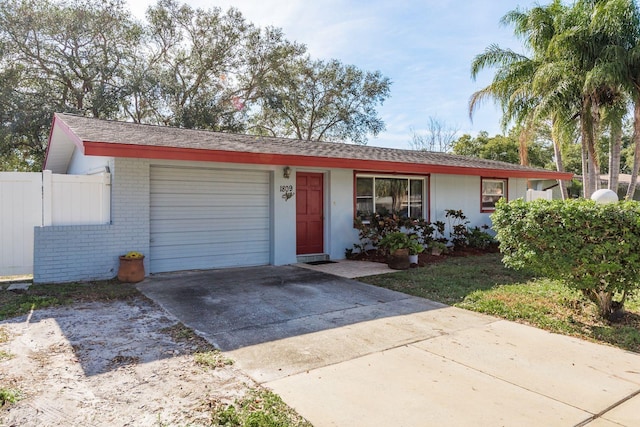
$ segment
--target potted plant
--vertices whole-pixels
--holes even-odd
[[[136,283],[142,281],[145,276],[144,263],[143,265],[144,255],[138,252],[131,251],[126,254],[119,257],[120,263],[117,277],[121,282],[130,283]]]
[[[424,251],[424,245],[420,244],[415,235],[411,235],[409,240],[409,244],[408,248],[409,252],[409,260],[410,264],[418,264],[418,255]]]
[[[447,248],[446,244],[442,242],[433,240],[430,244],[431,251],[432,255],[434,255],[438,256],[446,252]]]
[[[384,236],[379,242],[379,246],[387,251],[388,257],[388,266],[393,269],[400,270],[408,269],[410,267],[409,256],[409,249],[411,240],[409,236],[402,232],[391,232]]]

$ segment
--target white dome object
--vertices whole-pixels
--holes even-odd
[[[617,195],[614,191],[607,189],[601,189],[596,191],[592,194],[591,199],[595,201],[596,203],[601,204],[614,203],[620,201]]]

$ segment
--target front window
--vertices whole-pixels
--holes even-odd
[[[394,214],[402,218],[424,218],[423,204],[425,184],[424,178],[420,178],[380,176],[356,176],[356,216],[363,221],[368,221],[376,214],[383,216]]]
[[[482,178],[481,211],[486,212],[494,211],[496,203],[499,199],[506,196],[507,184],[507,179],[490,179]]]

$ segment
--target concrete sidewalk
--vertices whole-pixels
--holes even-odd
[[[322,367],[266,381],[262,383],[273,390],[315,426],[578,426],[638,426],[640,422],[640,356],[620,350],[554,334],[503,320],[489,320],[451,307],[440,310],[414,314],[388,322],[374,322],[362,328],[362,334],[367,329],[393,335],[396,327],[403,323],[430,324],[434,326],[434,336]],[[277,348],[304,349],[312,353],[319,350],[311,344],[318,339],[311,337],[298,338],[252,349],[255,354],[272,352]],[[332,331],[332,335],[361,335],[351,330]],[[258,377],[265,375],[264,368],[257,373],[248,366],[248,372]],[[242,365],[247,362],[246,354],[235,353]],[[453,328],[442,325],[450,321]]]
[[[347,278],[354,278],[382,274],[397,272],[397,270],[394,270],[388,267],[387,264],[375,262],[354,260],[339,260],[324,264],[313,265],[304,263],[294,264],[299,267],[334,275]]]
[[[314,271],[291,267],[261,267],[257,268],[158,276],[146,280],[138,286],[146,294],[235,359],[238,366],[258,382],[273,390],[315,426],[579,426],[640,426],[640,355],[542,331],[538,329],[455,308]]]

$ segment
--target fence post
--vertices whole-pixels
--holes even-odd
[[[48,170],[44,170],[42,173],[42,226],[52,226],[52,171]]]

